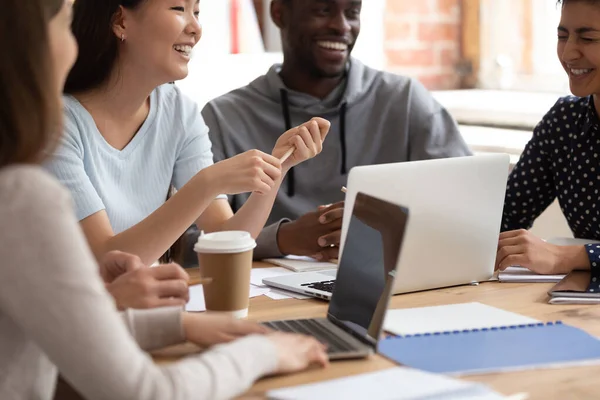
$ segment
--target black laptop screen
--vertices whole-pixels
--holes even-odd
[[[339,266],[334,289],[329,307],[328,318],[339,325],[374,344],[380,335],[385,313],[394,284],[394,277],[408,216],[407,209],[362,193],[358,193],[355,202]]]

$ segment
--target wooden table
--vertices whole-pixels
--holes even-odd
[[[475,301],[544,321],[552,321],[559,320],[582,329],[596,336],[600,336],[600,307],[585,305],[548,305],[546,292],[553,284],[514,284],[491,282],[473,286],[465,286],[394,296],[391,302],[390,308],[407,308],[470,302]],[[529,399],[600,399],[600,366],[589,366],[563,369],[542,370],[474,376],[462,378],[471,381],[485,383],[500,393],[508,395],[521,392],[529,393]],[[277,388],[332,379],[345,376],[390,368],[396,365],[377,354],[366,360],[333,362],[326,370],[317,369],[283,377],[269,378],[258,381],[247,394],[240,398],[246,399],[262,399],[265,391]],[[286,318],[321,317],[325,316],[328,303],[320,300],[272,300],[264,296],[251,299],[249,319],[255,321]],[[192,351],[192,347],[181,346],[167,349],[155,356],[156,361],[167,361]],[[196,275],[197,271],[192,271],[191,276]],[[265,267],[263,263],[256,267]]]

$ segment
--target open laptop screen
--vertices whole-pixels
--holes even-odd
[[[328,318],[337,325],[375,345],[380,335],[385,314],[394,285],[395,271],[408,218],[408,209],[359,192],[356,198],[342,255],[340,259],[335,285],[328,312]]]

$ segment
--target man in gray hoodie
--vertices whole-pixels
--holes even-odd
[[[280,132],[315,116],[326,118],[333,124],[320,156],[301,164],[288,173],[275,202],[268,224],[259,237],[255,257],[262,258],[292,254],[313,256],[319,259],[337,258],[344,196],[340,189],[346,183],[349,170],[355,166],[470,155],[470,151],[460,135],[455,121],[418,81],[367,67],[350,55],[360,30],[361,0],[272,0],[271,17],[281,32],[284,60],[282,65],[274,65],[268,72],[245,87],[233,91],[209,102],[201,112],[209,128],[216,162],[254,148],[270,152]],[[229,197],[235,211],[247,200],[247,194]]]

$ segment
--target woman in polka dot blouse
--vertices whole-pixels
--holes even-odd
[[[519,265],[541,274],[567,273],[574,269],[587,269],[600,267],[600,244],[590,244],[579,246],[559,246],[548,243],[534,236],[528,230],[538,216],[557,198],[570,227],[576,238],[600,240],[600,109],[600,1],[561,0],[562,12],[558,33],[558,57],[569,77],[572,96],[560,98],[537,126],[518,163],[509,176],[503,214],[502,227],[495,267],[501,270],[513,265]]]

